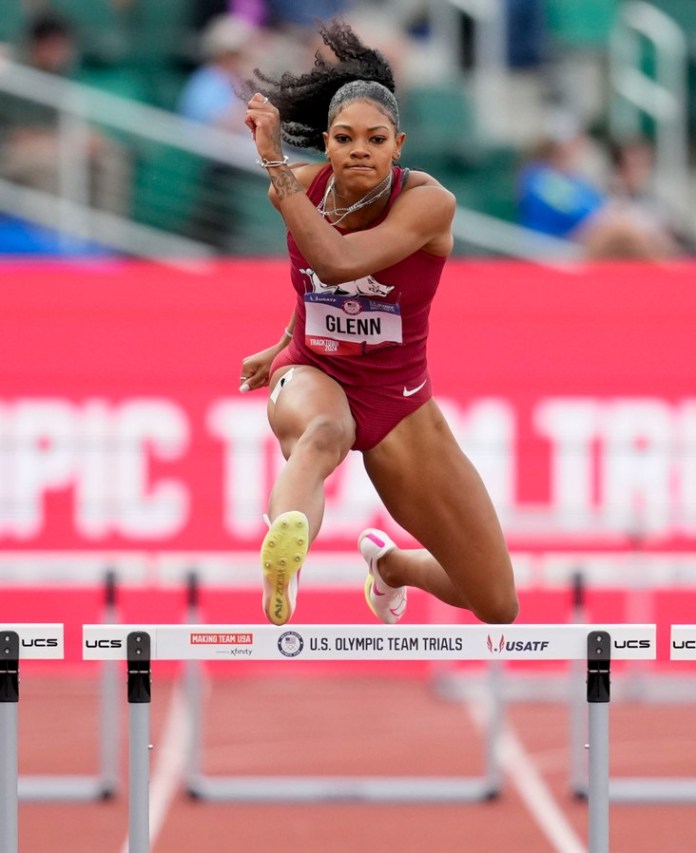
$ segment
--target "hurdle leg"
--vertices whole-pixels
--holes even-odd
[[[151,676],[151,658],[150,637],[148,633],[135,631],[128,634],[127,641],[129,723],[129,853],[146,853],[150,850],[149,833],[149,779]]]
[[[485,761],[485,767],[484,780],[488,787],[486,798],[492,800],[499,796],[502,788],[502,775],[500,763],[499,749],[503,727],[504,717],[503,682],[505,675],[501,661],[490,661],[489,666],[488,680],[489,694],[489,710],[486,728]]]
[[[588,634],[587,677],[587,697],[589,712],[589,762],[588,823],[589,849],[590,853],[609,853],[609,720],[611,643],[609,634],[604,631],[595,631]]]
[[[3,631],[0,637],[0,853],[17,853],[18,849],[18,712],[19,690],[19,635],[13,631]]]
[[[587,782],[586,745],[588,737],[587,726],[587,713],[581,692],[570,688],[569,695],[569,740],[570,786],[572,795],[577,799],[587,800]],[[581,624],[586,622],[585,584],[582,569],[577,569],[572,578],[572,612],[570,620],[573,624]],[[569,680],[571,687],[581,683],[583,672],[583,660],[571,660],[569,664]]]
[[[104,660],[101,665],[99,712],[99,765],[96,773],[91,775],[59,774],[21,775],[19,779],[19,802],[77,802],[108,799],[114,795],[118,786],[119,756],[116,734],[119,730],[120,680],[120,666],[116,660]],[[108,625],[118,622],[116,602],[116,576],[114,570],[108,570],[105,576],[103,622]]]
[[[190,797],[195,798],[200,796],[201,759],[202,751],[202,712],[201,699],[203,692],[202,663],[197,660],[189,659],[184,661],[183,676],[184,693],[187,710],[187,744],[185,777],[186,789]],[[194,624],[200,621],[200,602],[198,576],[193,569],[187,576],[187,597],[186,620],[187,624]]]
[[[112,798],[118,787],[119,752],[116,734],[120,729],[119,674],[119,666],[117,661],[105,660],[102,664],[100,684],[100,769],[99,780],[100,796],[104,799]],[[118,613],[116,591],[116,573],[112,570],[107,570],[105,580],[104,624],[114,624],[118,622]]]

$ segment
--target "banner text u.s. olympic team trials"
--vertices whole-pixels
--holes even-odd
[[[283,261],[221,261],[199,273],[140,263],[4,265],[0,327],[0,544],[11,551],[93,550],[221,551],[255,549],[262,533],[267,493],[281,460],[266,422],[265,393],[239,394],[240,359],[278,340],[293,308],[287,269]],[[488,484],[512,548],[628,548],[635,534],[660,551],[696,550],[696,265],[655,266],[611,264],[557,270],[529,264],[453,261],[447,268],[431,319],[430,362],[435,393],[460,441]],[[325,523],[317,548],[354,549],[356,533],[366,525],[389,524],[365,476],[359,454],[353,454],[330,482]]]

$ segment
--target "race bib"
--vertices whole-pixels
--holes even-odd
[[[402,344],[402,321],[399,306],[376,301],[363,296],[339,296],[331,294],[309,293],[304,296],[306,313],[305,346],[318,353],[345,356],[358,356],[372,349]]]

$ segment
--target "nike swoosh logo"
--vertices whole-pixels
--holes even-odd
[[[404,612],[406,608],[406,601],[402,598],[398,604],[394,608],[390,608],[390,612],[396,617],[399,618]]]
[[[415,388],[408,390],[405,385],[402,392],[404,397],[409,397],[415,394],[423,388],[427,384],[427,379]]]
[[[385,592],[381,592],[377,587],[376,584],[373,578],[372,590],[375,595],[379,597],[385,596],[386,594]]]

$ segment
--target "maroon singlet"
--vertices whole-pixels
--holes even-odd
[[[312,365],[334,378],[345,390],[357,428],[354,450],[368,450],[380,442],[402,419],[425,403],[432,395],[426,357],[429,311],[447,258],[419,250],[393,265],[360,279],[339,285],[324,285],[312,270],[288,232],[292,282],[297,295],[293,340],[273,361],[271,373],[288,365]],[[318,205],[324,195],[332,169],[328,164],[319,171],[307,191],[309,199]],[[393,184],[388,203],[383,213],[370,227],[375,227],[383,220],[402,189],[408,171],[393,166]],[[350,233],[335,225],[340,233]]]

